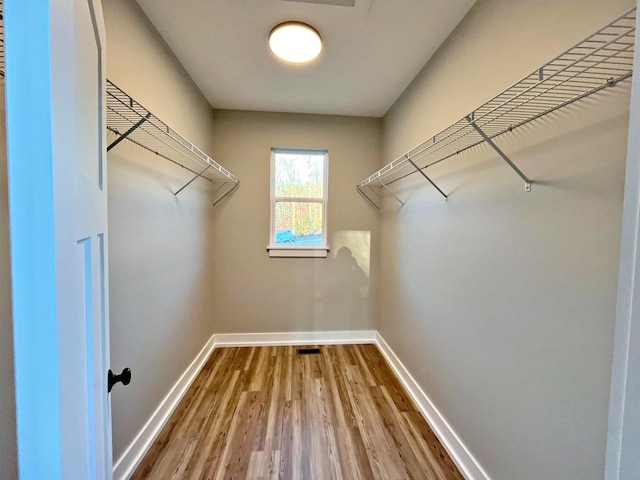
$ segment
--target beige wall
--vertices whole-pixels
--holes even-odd
[[[380,153],[381,123],[379,119],[230,111],[217,110],[215,118],[214,152],[224,164],[240,178],[241,186],[228,201],[223,202],[216,217],[212,247],[216,253],[215,267],[212,271],[213,286],[211,293],[216,309],[215,332],[258,332],[363,330],[376,328],[376,280],[378,271],[375,252],[379,251],[377,215],[356,192],[355,186],[361,178],[378,166]],[[269,258],[266,247],[269,242],[269,171],[271,147],[313,148],[329,150],[329,183],[328,238],[332,250],[328,259],[294,258]],[[352,269],[335,254],[343,247],[348,248],[362,272]]]
[[[17,478],[15,406],[13,360],[11,288],[8,212],[6,146],[5,128],[4,87],[4,77],[0,81],[0,479],[11,480]]]
[[[171,194],[191,177],[188,172],[124,141],[108,154],[111,368],[118,373],[124,366],[132,369],[133,379],[128,387],[116,386],[112,392],[114,460],[117,460],[213,332],[216,309],[210,292],[212,288],[211,274],[216,268],[212,229],[215,210],[209,206],[212,195],[206,182],[199,179],[175,199]],[[201,148],[210,153],[213,116],[211,108],[150,24],[135,2],[127,0],[103,0],[107,33],[108,78]]]
[[[405,207],[381,217],[381,277],[379,330],[493,480],[595,480],[603,477],[623,190],[629,87],[629,81],[502,137],[498,143],[534,181],[532,193],[525,193],[523,182],[486,145],[430,169],[433,178],[450,197],[445,205],[430,186],[416,177],[402,187],[402,195],[411,195]],[[383,129],[384,164],[457,120],[506,87],[634,5],[632,0],[578,1],[480,0],[386,116]]]
[[[600,479],[603,468],[629,93],[624,85],[600,95],[606,101],[587,100],[501,139],[501,145],[535,181],[533,192],[525,195],[522,182],[487,149],[479,149],[431,170],[436,180],[452,196],[445,206],[429,187],[411,180],[402,193],[412,195],[404,209],[379,216],[356,192],[354,185],[384,163],[443,128],[633,4],[626,0],[579,2],[480,0],[384,119],[225,111],[212,110],[135,4],[124,0],[104,0],[108,39],[108,77],[230,169],[243,182],[233,196],[210,209],[208,189],[199,181],[175,201],[169,191],[185,181],[185,173],[125,142],[108,155],[112,369],[133,368],[133,384],[113,390],[114,456],[116,460],[211,333],[378,329],[494,479]],[[271,259],[265,251],[269,232],[269,152],[272,147],[328,148],[330,156],[329,241],[333,251],[328,259]],[[355,287],[351,272],[334,257],[341,246],[349,248],[367,281]]]

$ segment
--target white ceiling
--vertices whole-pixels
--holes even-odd
[[[476,0],[355,0],[355,7],[315,4],[316,0],[136,0],[214,108],[227,109],[382,117],[471,7]],[[311,24],[322,34],[325,48],[319,59],[308,65],[288,65],[277,60],[268,49],[267,36],[274,25],[289,20],[296,20]],[[343,0],[323,0],[327,3],[350,3]]]

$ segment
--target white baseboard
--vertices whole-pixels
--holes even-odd
[[[204,365],[214,348],[215,344],[213,335],[207,342],[156,409],[126,450],[115,463],[113,469],[113,480],[126,480],[130,478],[157,436]]]
[[[244,346],[303,345],[368,343],[375,343],[376,331],[335,331],[331,332],[297,332],[263,333],[218,334],[212,336],[175,384],[126,450],[113,466],[113,480],[128,480],[142,460],[161,430],[212,352],[215,347]]]
[[[446,420],[399,359],[380,334],[376,333],[376,344],[398,378],[401,382],[428,423],[465,478],[469,480],[490,480],[490,478],[470,452]]]
[[[370,343],[376,344],[391,367],[442,444],[467,480],[491,480],[432,402],[381,336],[375,331],[334,331],[332,332],[296,332],[262,333],[218,334],[212,336],[182,375],[114,466],[113,473],[114,480],[128,480],[135,470],[210,355],[214,348],[237,346],[311,345]]]
[[[318,332],[291,332],[267,333],[215,334],[215,347],[232,346],[262,346],[285,345],[312,345],[337,344],[375,343],[376,335],[376,331],[323,331]]]

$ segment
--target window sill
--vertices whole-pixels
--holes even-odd
[[[266,247],[271,258],[277,257],[292,258],[326,258],[330,249],[328,246],[295,246],[274,245]]]

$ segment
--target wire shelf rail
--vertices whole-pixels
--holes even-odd
[[[405,205],[400,198],[391,191],[390,185],[408,176],[418,173],[431,183],[446,200],[447,196],[425,172],[427,168],[483,143],[487,142],[524,181],[526,192],[531,190],[531,181],[492,140],[497,137],[583,98],[631,77],[633,68],[636,8],[635,7],[500,93],[465,117],[410,150],[365,179],[355,188],[380,210],[380,197],[385,193],[390,193],[400,204]]]
[[[199,177],[212,183],[217,184],[216,197],[212,204],[215,205],[239,186],[239,180],[227,170],[201,150],[195,146],[124,92],[111,81],[107,80],[107,129],[115,138],[107,148],[108,152],[125,139],[191,172],[194,176],[184,185],[173,194],[177,195]]]

